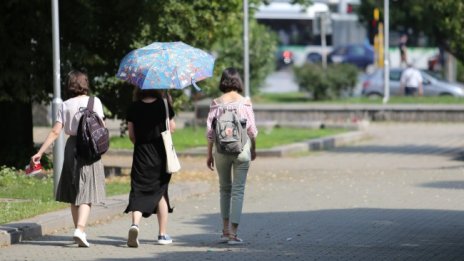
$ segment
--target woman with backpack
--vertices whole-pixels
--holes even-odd
[[[86,238],[85,229],[92,205],[100,203],[105,200],[105,178],[103,165],[100,159],[91,163],[79,157],[76,152],[77,134],[80,121],[82,114],[81,108],[87,107],[89,100],[89,82],[87,74],[77,70],[73,70],[68,74],[67,87],[68,94],[70,98],[63,102],[56,115],[56,121],[46,139],[36,154],[31,157],[31,165],[38,164],[43,154],[47,149],[58,137],[63,129],[69,137],[66,142],[64,154],[64,160],[60,178],[56,193],[56,200],[61,202],[70,203],[71,212],[75,228],[73,238],[79,247],[90,247]],[[93,109],[103,122],[104,116],[102,103],[98,97],[94,97],[94,102]]]
[[[216,167],[219,179],[220,193],[220,206],[223,225],[221,241],[231,244],[242,244],[244,241],[237,236],[237,232],[241,217],[246,179],[250,164],[256,157],[256,138],[258,131],[256,127],[253,109],[250,99],[242,96],[243,88],[243,84],[237,68],[228,68],[223,71],[219,86],[220,91],[224,94],[213,100],[211,104],[207,120],[207,137],[208,143],[207,166],[211,171]],[[213,153],[213,145],[215,149]]]
[[[173,119],[175,114],[169,101],[162,97],[161,91],[152,89],[142,90],[136,87],[136,100],[129,107],[127,114],[129,137],[134,146],[133,159],[131,171],[131,189],[129,195],[129,203],[124,213],[132,212],[132,224],[129,230],[127,244],[130,247],[139,247],[139,224],[142,217],[147,218],[153,214],[157,215],[159,230],[158,237],[154,239],[161,245],[171,244],[172,240],[167,233],[168,213],[172,213],[172,209],[169,202],[168,189],[171,177],[166,171],[166,154],[161,133],[166,130],[166,123],[167,113],[169,116],[169,127],[172,133],[175,129],[175,123]]]

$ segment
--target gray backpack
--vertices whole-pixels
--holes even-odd
[[[238,154],[242,152],[243,148],[246,143],[248,138],[246,130],[246,119],[241,119],[237,111],[238,109],[233,108],[229,108],[225,105],[219,105],[222,112],[220,116],[215,118],[215,122],[213,124],[215,132],[215,139],[216,149],[218,153],[227,154]]]

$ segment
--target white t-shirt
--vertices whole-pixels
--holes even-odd
[[[418,88],[422,82],[423,81],[422,76],[419,70],[418,70],[414,68],[410,67],[405,70],[404,71],[401,76],[401,80],[400,80],[403,85],[403,86],[408,87]]]
[[[59,122],[63,124],[65,133],[73,136],[77,135],[77,131],[80,119],[82,115],[79,109],[87,107],[88,99],[89,101],[89,96],[78,96],[69,99],[63,102],[61,108],[58,109],[56,117],[56,122]],[[102,104],[99,98],[95,96],[94,102],[93,111],[95,111],[102,120],[104,117]]]

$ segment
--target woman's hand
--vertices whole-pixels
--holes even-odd
[[[213,171],[214,169],[214,159],[212,155],[208,155],[207,160],[207,167],[211,170]]]
[[[256,158],[256,151],[253,147],[253,149],[251,149],[251,161],[255,160]]]
[[[36,164],[40,163],[40,160],[43,154],[50,145],[56,140],[60,133],[64,125],[60,122],[56,122],[53,126],[47,137],[37,153],[31,157],[31,164]]]
[[[174,119],[170,119],[169,122],[169,124],[170,132],[173,133],[175,132],[176,126]]]
[[[38,154],[33,155],[31,158],[30,164],[33,165],[40,163],[40,162],[42,155],[41,153],[36,153]]]

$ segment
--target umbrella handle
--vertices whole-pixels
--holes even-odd
[[[196,91],[201,92],[202,91],[196,83],[196,82],[193,78],[192,80],[192,84],[196,90]]]

